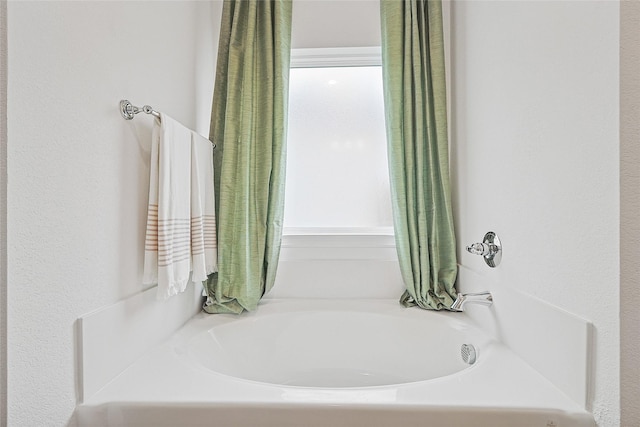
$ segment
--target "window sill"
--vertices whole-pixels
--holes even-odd
[[[284,227],[283,236],[394,236],[394,232],[393,227]]]
[[[360,259],[372,256],[378,260],[381,255],[381,251],[385,252],[384,258],[395,257],[395,238],[392,227],[357,228],[327,228],[314,227],[310,228],[286,228],[282,240],[282,248],[287,253],[287,257],[291,256],[296,258],[301,257],[308,259],[318,258],[323,259],[329,258],[344,259]],[[390,254],[386,253],[389,249],[393,249]],[[295,253],[289,251],[294,249]]]

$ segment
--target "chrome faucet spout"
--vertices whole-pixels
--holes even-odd
[[[492,296],[490,292],[481,292],[479,293],[468,293],[464,294],[460,293],[457,294],[457,298],[451,306],[451,310],[460,312],[464,311],[466,304],[478,304],[487,306],[491,306],[493,302]]]

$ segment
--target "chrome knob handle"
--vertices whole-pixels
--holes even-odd
[[[466,247],[467,251],[472,254],[484,256],[488,254],[490,250],[489,246],[483,243],[475,243],[471,245]]]
[[[494,244],[479,243],[475,243],[465,248],[470,253],[477,255],[486,256],[492,256],[496,254],[500,249],[499,247]]]
[[[474,243],[466,247],[467,251],[472,254],[483,256],[487,264],[491,267],[496,267],[499,263],[501,259],[501,254],[502,250],[499,238],[492,232],[485,233],[485,235],[482,243]]]

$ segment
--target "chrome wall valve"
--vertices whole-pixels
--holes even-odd
[[[466,247],[466,249],[469,253],[482,256],[488,266],[493,268],[500,264],[502,253],[502,246],[500,240],[494,232],[487,232],[485,235],[482,243],[474,243]]]

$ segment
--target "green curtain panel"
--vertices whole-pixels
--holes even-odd
[[[217,228],[218,232],[218,272],[211,275],[205,283],[207,299],[203,309],[210,313],[235,313],[255,309],[260,299],[273,285],[280,252],[284,207],[287,113],[292,0],[230,0],[224,2],[223,9],[213,102],[210,137],[217,147],[214,152]]]
[[[438,310],[449,309],[455,298],[455,283],[457,267],[449,177],[445,75],[442,18],[442,5],[440,1],[408,0],[381,0],[383,75],[386,123],[394,224],[397,250],[406,290],[399,301],[404,305]]]

